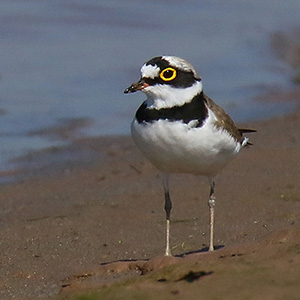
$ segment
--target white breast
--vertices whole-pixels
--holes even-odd
[[[131,128],[133,140],[146,157],[160,170],[166,172],[185,173],[189,173],[197,175],[214,176],[230,161],[231,161],[240,150],[242,146],[226,131],[218,129],[213,125],[215,118],[213,113],[209,110],[209,115],[202,127],[193,129],[192,125],[193,121],[188,124],[179,121],[171,122],[167,120],[159,120],[148,124],[138,123],[137,120],[133,120]]]

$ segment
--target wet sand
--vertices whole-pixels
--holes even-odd
[[[171,244],[174,258],[163,258],[165,228],[162,187],[157,171],[146,161],[133,144],[130,137],[101,137],[93,139],[78,139],[68,148],[54,150],[69,153],[89,153],[91,158],[80,164],[80,154],[76,164],[59,166],[53,169],[44,166],[32,173],[32,177],[17,183],[0,186],[0,254],[1,258],[0,279],[0,299],[12,299],[67,298],[73,295],[98,290],[99,296],[90,299],[172,299],[176,297],[180,299],[296,299],[300,293],[299,239],[300,235],[299,217],[300,189],[300,111],[291,115],[266,121],[242,125],[257,129],[258,133],[250,135],[253,146],[243,151],[218,177],[216,189],[217,204],[216,208],[215,241],[218,250],[213,253],[207,253],[208,235],[208,212],[207,199],[209,187],[205,179],[184,175],[173,175],[171,183],[171,194],[173,201],[171,232]],[[24,159],[42,159],[44,153],[37,153]]]

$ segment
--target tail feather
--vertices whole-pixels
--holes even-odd
[[[239,134],[249,133],[253,133],[258,131],[254,129],[253,129],[237,128],[239,129],[237,130],[241,133]]]
[[[243,137],[244,132],[245,133],[251,133],[258,132],[254,129],[249,129],[239,128],[238,130]],[[242,144],[243,148],[245,146],[250,146],[254,144],[250,143],[248,138],[245,138],[242,140]]]

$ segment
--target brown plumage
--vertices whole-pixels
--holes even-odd
[[[253,129],[244,129],[237,128],[235,124],[229,115],[218,105],[210,98],[206,95],[204,93],[204,98],[207,104],[207,107],[213,111],[217,118],[217,120],[214,125],[218,128],[225,130],[231,134],[238,142],[242,143],[243,139],[243,134],[246,133],[252,133],[257,131]],[[251,143],[247,142],[247,145],[251,145]]]

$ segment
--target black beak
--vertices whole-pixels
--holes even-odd
[[[142,77],[138,82],[134,83],[129,87],[124,90],[124,93],[133,93],[139,90],[142,90],[148,86],[150,85],[146,83]]]

